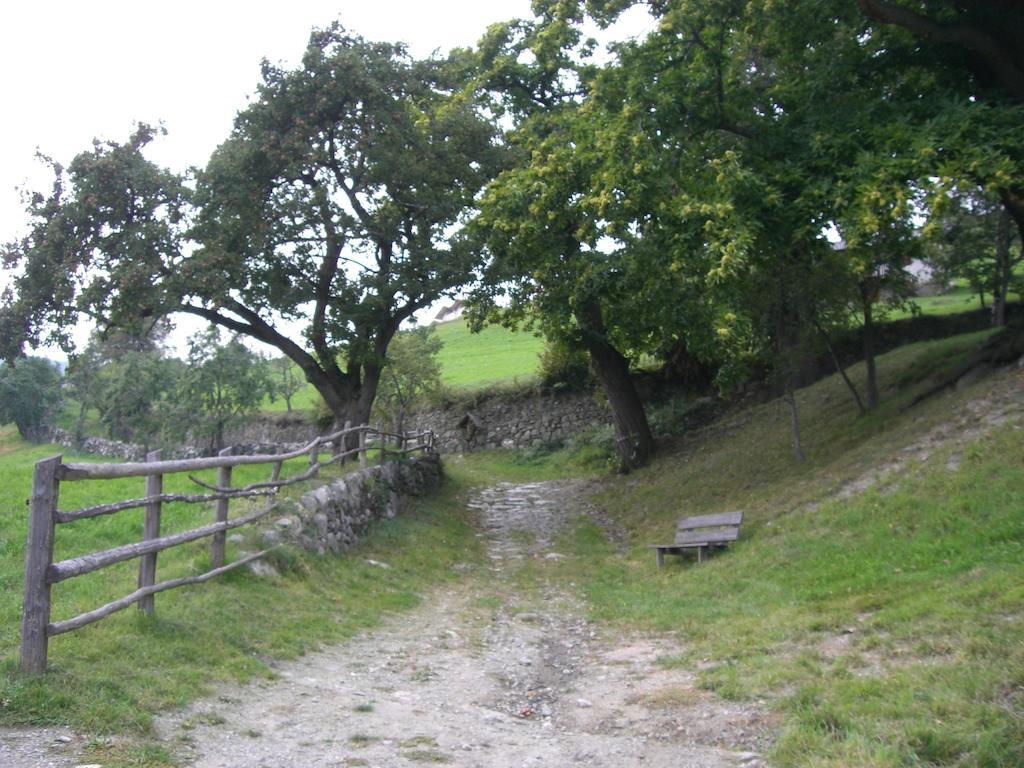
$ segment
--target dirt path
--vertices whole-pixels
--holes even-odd
[[[461,585],[432,594],[414,611],[393,617],[382,627],[344,644],[279,666],[279,680],[233,688],[158,723],[158,731],[186,765],[202,768],[264,768],[441,764],[498,768],[528,766],[752,766],[764,764],[754,751],[767,745],[774,724],[754,709],[718,701],[694,688],[694,675],[661,669],[654,660],[674,650],[666,641],[602,638],[584,619],[580,599],[547,585],[520,587],[514,573],[534,558],[559,557],[550,547],[560,527],[585,509],[583,486],[575,481],[524,485],[503,485],[480,492],[469,504],[479,516],[491,560],[482,573],[469,575]]]

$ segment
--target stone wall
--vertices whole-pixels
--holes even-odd
[[[414,415],[405,426],[406,430],[433,430],[437,436],[436,449],[448,453],[479,449],[504,448],[528,448],[565,440],[590,427],[610,424],[610,415],[590,394],[539,394],[532,390],[520,393],[483,394],[441,407],[425,409]],[[297,414],[290,418],[259,418],[230,429],[224,435],[236,456],[283,452],[300,448],[316,436],[318,430],[303,417]],[[145,450],[143,446],[96,438],[88,438],[80,450],[102,456],[141,460]],[[163,454],[165,458],[190,458],[208,454],[201,446],[185,446]],[[74,446],[73,434],[65,430],[52,429],[49,439],[67,447]]]
[[[408,427],[417,430],[433,430],[436,436],[438,449],[444,452],[460,452],[476,449],[509,448],[529,448],[565,440],[591,427],[610,424],[610,414],[588,394],[545,395],[528,393],[517,395],[499,394],[437,408],[421,410],[411,419]]]
[[[359,470],[339,480],[306,493],[297,501],[282,500],[278,504],[280,514],[272,529],[263,533],[264,542],[269,545],[284,542],[291,543],[318,554],[343,552],[356,544],[378,520],[394,517],[399,512],[408,498],[424,495],[438,486],[442,477],[442,465],[439,455],[428,454]]]

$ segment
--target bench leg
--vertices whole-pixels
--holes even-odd
[[[700,565],[703,561],[703,555],[704,547],[697,547],[698,561]]]
[[[664,552],[661,548],[656,550],[657,562],[657,566],[659,569],[663,567],[664,557]]]

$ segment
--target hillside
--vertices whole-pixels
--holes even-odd
[[[444,345],[439,354],[444,384],[457,389],[479,388],[488,385],[516,381],[525,382],[534,378],[537,374],[540,355],[544,347],[543,339],[528,332],[514,332],[499,326],[488,326],[478,333],[471,333],[464,320],[458,319],[434,325],[435,329]]]
[[[587,617],[608,659],[620,648],[658,648],[645,674],[661,687],[630,694],[621,706],[648,713],[629,728],[657,722],[680,749],[757,750],[774,766],[1007,766],[1024,764],[1024,514],[1024,370],[1010,368],[906,410],[910,400],[989,334],[980,333],[906,346],[879,359],[882,407],[860,419],[841,382],[833,376],[798,392],[807,462],[793,460],[787,411],[779,401],[739,408],[697,432],[680,431],[671,411],[654,413],[664,447],[651,466],[625,476],[599,475],[572,490],[575,505],[588,495],[591,504],[548,544],[559,556],[523,558],[498,584],[481,549],[480,488],[502,481],[536,490],[540,481],[603,470],[591,445],[553,453],[501,453],[448,457],[448,483],[439,497],[384,525],[368,544],[342,560],[290,554],[273,582],[242,575],[167,599],[156,623],[123,613],[54,643],[55,674],[39,685],[13,676],[23,526],[19,503],[5,505],[0,563],[7,590],[2,723],[72,723],[79,731],[135,733],[122,755],[100,747],[89,754],[105,765],[173,766],[169,752],[146,736],[152,714],[210,692],[208,683],[272,675],[266,659],[289,657],[373,626],[386,611],[411,609],[427,621],[437,593],[465,595],[465,607],[440,623],[485,644],[480,627],[503,626],[509,615],[562,610],[546,605],[554,592]],[[659,572],[649,546],[670,536],[677,517],[734,509],[746,513],[741,541],[702,565],[670,557]],[[26,447],[6,431],[3,460],[9,500],[25,493],[30,462],[50,449]],[[411,691],[431,680],[431,697],[445,698],[444,677],[412,668]],[[521,545],[555,534],[523,530],[511,539]],[[97,593],[76,590],[61,601],[96,601]],[[89,543],[97,546],[116,528],[101,525]],[[381,560],[402,566],[381,570],[365,564]],[[217,654],[198,653],[199,641],[216,646]],[[591,694],[608,681],[586,678]],[[602,724],[601,734],[630,734]],[[595,712],[606,712],[610,701],[596,701]],[[176,567],[190,568],[193,550]],[[850,371],[860,384],[863,365]],[[509,650],[489,649],[506,660]]]
[[[982,334],[905,347],[881,359],[884,403],[878,412],[858,419],[848,397],[834,377],[798,393],[808,460],[801,466],[792,460],[786,411],[779,401],[742,410],[698,433],[682,435],[650,466],[624,479],[603,482],[595,501],[629,541],[625,553],[618,556],[595,527],[586,523],[566,545],[577,556],[556,567],[562,578],[581,584],[595,614],[616,627],[674,636],[679,650],[660,661],[669,668],[697,670],[697,686],[670,694],[682,713],[709,696],[743,704],[777,719],[773,765],[1024,765],[1024,507],[1024,372],[1017,367],[909,410],[902,409],[929,381],[980,340]],[[702,567],[670,557],[659,573],[648,545],[670,538],[677,516],[744,510],[743,540]]]

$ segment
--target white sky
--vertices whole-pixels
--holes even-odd
[[[142,0],[8,0],[0,6],[0,99],[5,117],[0,122],[0,244],[23,235],[27,222],[16,187],[46,191],[51,178],[35,157],[36,149],[66,164],[96,138],[124,141],[137,121],[165,125],[169,135],[157,139],[146,154],[154,161],[178,171],[204,164],[215,147],[227,137],[234,116],[258,84],[261,58],[296,65],[313,27],[324,27],[334,20],[369,39],[406,42],[416,57],[475,43],[490,23],[516,17],[530,17],[529,0],[309,0],[226,2],[218,0],[162,2]],[[630,31],[646,25],[636,21],[622,25]]]

